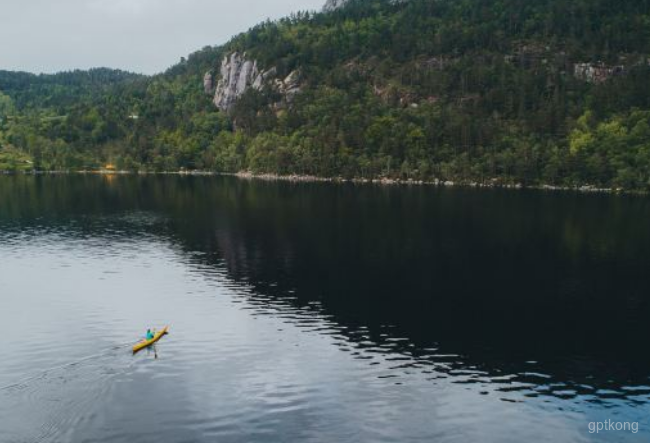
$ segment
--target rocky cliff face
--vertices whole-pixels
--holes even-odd
[[[622,75],[625,73],[625,66],[609,66],[601,62],[599,63],[577,63],[574,67],[574,76],[581,80],[597,84],[604,83],[613,76]]]
[[[341,7],[346,4],[349,0],[327,0],[323,8],[323,11],[328,12],[332,11]]]
[[[215,92],[214,91],[214,80],[213,73],[211,72],[207,72],[204,76],[203,84],[204,86],[204,92],[209,95],[210,95]]]
[[[214,93],[214,103],[221,111],[230,112],[239,98],[250,89],[260,91],[269,86],[284,97],[283,103],[276,104],[277,107],[281,107],[285,104],[290,104],[296,94],[300,92],[299,75],[296,70],[283,79],[277,79],[277,68],[271,68],[265,71],[259,69],[257,61],[247,59],[245,54],[235,52],[223,58],[220,71],[220,78],[215,89],[213,75],[209,72],[204,75],[204,89],[207,95]]]
[[[324,13],[325,12],[329,12],[333,11],[342,7],[350,1],[351,0],[327,0],[323,8]],[[402,3],[409,0],[390,0],[390,3],[395,3],[393,4]]]
[[[241,54],[235,52],[224,58],[221,65],[220,74],[221,77],[215,89],[214,104],[221,110],[226,111],[230,111],[236,102],[238,98],[246,92],[248,88],[261,89],[263,81],[263,73],[260,73],[255,61],[246,60],[245,54]]]
[[[293,71],[285,79],[274,79],[273,88],[283,96],[283,101],[275,104],[275,108],[281,108],[291,104],[295,96],[301,91],[300,80],[300,76],[298,71]]]

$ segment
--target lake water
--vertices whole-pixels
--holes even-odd
[[[64,442],[526,442],[649,441],[650,432],[650,202],[647,198],[544,192],[275,183],[220,177],[0,176],[0,443]],[[150,328],[168,324],[172,331],[153,350],[131,355],[130,346]],[[589,423],[607,421],[638,423],[638,431],[589,433]]]

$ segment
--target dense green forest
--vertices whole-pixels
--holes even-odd
[[[204,48],[158,76],[146,77],[103,69],[40,76],[0,71],[0,170],[59,170],[98,169],[110,162],[120,169],[147,171],[199,170],[312,175],[327,177],[388,178],[505,184],[614,187],[635,190],[650,190],[650,0],[412,0],[396,3],[383,0],[352,0],[345,7],[330,13],[300,13],[280,21],[262,23],[221,46]],[[223,57],[235,51],[245,54],[265,69],[275,67],[279,78],[298,71],[301,89],[289,106],[278,107],[278,92],[270,88],[246,91],[229,113],[219,111],[202,87],[206,71],[217,72]]]

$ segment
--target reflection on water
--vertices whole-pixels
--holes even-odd
[[[650,229],[650,202],[641,198],[542,193],[248,182],[229,178],[158,177],[122,177],[109,181],[94,176],[0,177],[0,292],[3,350],[10,358],[0,362],[0,414],[11,441],[373,441],[534,441],[645,440],[649,437],[650,387],[650,302]],[[130,356],[128,343],[144,329],[169,323],[173,332],[160,344],[158,361],[152,355]],[[640,422],[640,434],[592,435],[587,422],[610,419]]]

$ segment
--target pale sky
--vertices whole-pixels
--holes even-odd
[[[0,0],[0,70],[19,70],[39,73],[96,67],[108,67],[149,74],[160,72],[178,62],[180,58],[204,47],[223,44],[231,37],[268,18],[277,19],[298,11],[321,9],[326,0]]]

